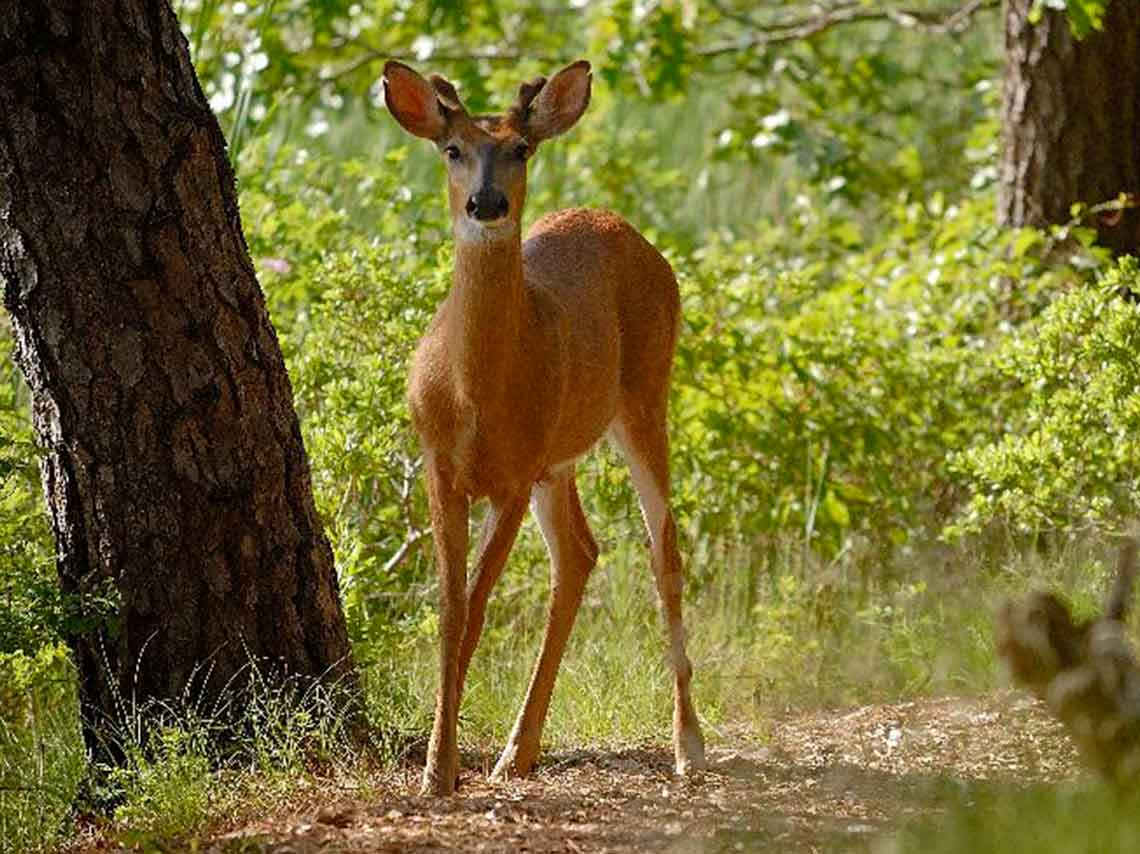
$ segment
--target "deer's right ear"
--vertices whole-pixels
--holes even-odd
[[[445,134],[447,129],[447,119],[436,90],[431,83],[409,67],[391,59],[384,65],[383,78],[385,102],[389,110],[404,129],[416,136],[438,142]]]

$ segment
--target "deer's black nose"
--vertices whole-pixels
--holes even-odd
[[[495,220],[506,216],[509,206],[506,196],[501,191],[491,188],[484,188],[469,197],[466,204],[466,213],[476,220],[485,221]]]

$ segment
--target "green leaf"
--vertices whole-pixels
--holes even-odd
[[[1083,39],[1093,31],[1100,31],[1103,27],[1103,18],[1105,7],[1103,0],[1066,0],[1065,5],[1068,15],[1070,28],[1074,36],[1078,39]]]
[[[835,524],[841,528],[846,528],[850,526],[850,514],[846,505],[838,496],[834,491],[829,491],[823,501],[823,506],[828,516]]]
[[[1082,39],[1094,31],[1100,31],[1103,27],[1103,20],[1106,4],[1105,0],[1036,0],[1028,14],[1027,19],[1032,24],[1037,24],[1042,20],[1045,10],[1062,11],[1066,12],[1070,29],[1076,39]]]
[[[835,241],[847,248],[855,248],[862,244],[862,235],[859,227],[857,223],[850,220],[837,223],[831,227],[831,235]]]
[[[1043,242],[1043,237],[1041,233],[1033,229],[1024,229],[1019,232],[1014,240],[1011,248],[1011,252],[1014,259],[1019,259],[1024,258],[1029,251]]]

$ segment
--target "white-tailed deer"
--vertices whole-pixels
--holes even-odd
[[[458,780],[457,714],[467,669],[481,633],[488,595],[501,574],[529,500],[552,559],[552,598],[543,643],[522,710],[494,772],[496,776],[526,775],[536,760],[555,677],[598,550],[581,507],[575,483],[574,463],[608,432],[628,461],[649,534],[652,566],[668,626],[675,691],[673,739],[678,774],[704,766],[704,745],[690,695],[691,672],[681,615],[682,569],[670,507],[666,415],[669,380],[679,322],[679,292],[670,264],[638,232],[612,212],[568,209],[540,218],[523,243],[520,224],[526,189],[527,162],[539,144],[572,128],[590,102],[590,64],[580,60],[553,76],[521,84],[517,100],[504,115],[469,116],[451,83],[434,74],[428,79],[392,60],[384,68],[385,99],[390,112],[408,132],[433,142],[445,160],[455,247],[454,282],[414,355],[409,382],[409,407],[422,444],[440,587],[440,683],[423,784],[424,793],[451,794]],[[471,580],[466,571],[470,502],[486,496],[491,505]]]

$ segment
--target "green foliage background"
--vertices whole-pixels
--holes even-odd
[[[1078,226],[1002,232],[994,223],[1000,30],[993,3],[956,28],[946,2],[853,4],[864,20],[804,34],[804,7],[794,2],[619,0],[562,3],[293,0],[247,3],[185,0],[177,5],[206,92],[220,117],[238,173],[245,230],[289,364],[320,510],[330,534],[371,714],[384,738],[425,731],[433,686],[434,582],[418,455],[403,399],[408,355],[449,284],[450,247],[440,168],[431,147],[405,137],[383,110],[376,75],[389,55],[448,74],[473,110],[503,107],[521,80],[585,55],[595,63],[595,99],[579,128],[541,151],[532,168],[527,218],[570,204],[617,209],[667,253],[682,283],[684,319],[671,412],[675,498],[686,555],[702,711],[709,721],[740,720],[788,702],[828,703],[933,691],[988,689],[995,683],[988,610],[1003,594],[1041,583],[1062,585],[1086,606],[1097,598],[1110,536],[1135,515],[1139,490],[1137,364],[1140,308],[1116,296],[1121,287],[1140,288],[1135,261],[1111,262]],[[62,639],[76,623],[54,582],[49,528],[43,512],[28,401],[0,320],[0,674],[13,693],[0,704],[0,782],[24,778],[30,743],[55,745],[33,823],[0,832],[29,845],[60,831],[84,768]],[[581,466],[580,487],[604,553],[562,678],[550,731],[569,741],[643,738],[665,732],[669,704],[636,504],[620,461],[604,447]],[[520,695],[545,609],[544,551],[528,523],[499,589],[467,703],[464,735],[478,745],[502,737]],[[130,742],[128,768],[111,778],[122,822],[150,833],[157,813],[175,833],[199,826],[207,804],[196,730],[163,720],[151,737]],[[1065,6],[1076,33],[1098,26],[1102,2],[1044,0],[1041,12]],[[32,815],[23,802],[0,787],[0,816]],[[327,738],[309,709],[298,726],[302,741]],[[62,717],[28,713],[49,692]],[[257,769],[296,765],[292,746],[288,761],[257,759]],[[597,684],[626,686],[622,696],[598,696]]]

